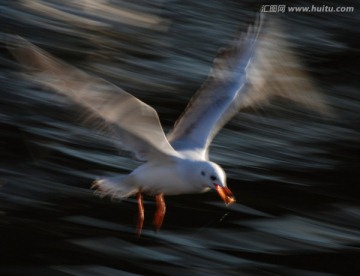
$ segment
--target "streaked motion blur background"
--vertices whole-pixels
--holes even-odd
[[[354,13],[277,13],[285,30],[283,36],[292,43],[294,50],[317,87],[325,95],[334,116],[322,116],[291,103],[278,101],[260,109],[238,114],[216,138],[211,149],[211,159],[222,165],[229,175],[228,184],[236,195],[238,203],[226,208],[215,193],[167,197],[167,213],[161,233],[154,233],[151,224],[154,205],[151,198],[146,199],[145,229],[140,240],[136,239],[134,223],[137,212],[135,201],[131,199],[119,203],[95,197],[89,187],[95,177],[117,172],[125,173],[138,165],[127,152],[119,152],[106,137],[98,135],[90,126],[81,124],[81,114],[76,105],[46,89],[21,78],[20,67],[5,49],[10,35],[20,35],[69,63],[93,74],[101,76],[121,87],[152,106],[158,111],[165,129],[169,129],[180,114],[193,94],[205,79],[218,49],[226,45],[237,30],[243,30],[263,4],[280,4],[284,2],[214,0],[204,1],[159,0],[151,1],[84,0],[72,1],[47,0],[1,0],[0,5],[0,186],[0,275],[240,275],[245,274],[268,275],[304,275],[359,274],[360,270],[359,135],[360,128],[359,103],[359,16],[355,1],[288,1],[287,5],[308,5],[355,6]]]

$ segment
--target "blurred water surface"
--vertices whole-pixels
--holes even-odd
[[[169,129],[207,75],[217,50],[226,45],[234,32],[244,29],[263,3],[256,1],[144,1],[83,0],[79,1],[2,1],[0,5],[1,46],[0,153],[0,237],[1,247],[0,274],[5,275],[179,275],[213,275],[266,274],[303,275],[359,274],[360,217],[359,190],[359,66],[359,13],[276,14],[281,18],[286,36],[318,88],[325,96],[334,114],[330,119],[290,103],[278,101],[258,110],[241,113],[228,124],[216,138],[211,149],[211,159],[223,166],[229,177],[228,184],[237,196],[238,203],[226,208],[214,193],[167,197],[167,214],[161,233],[154,233],[151,227],[152,214],[155,208],[151,198],[147,198],[145,228],[140,240],[135,237],[134,224],[137,207],[133,198],[120,203],[95,197],[89,187],[95,177],[118,172],[128,172],[139,164],[127,153],[118,151],[107,137],[100,135],[87,125],[81,124],[81,113],[76,105],[62,97],[21,77],[20,67],[5,49],[12,35],[21,35],[67,62],[93,74],[101,76],[121,87],[152,106],[158,111],[165,129]],[[303,1],[298,4],[311,5],[317,1]],[[327,5],[339,5],[326,0]]]

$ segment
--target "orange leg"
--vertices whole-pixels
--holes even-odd
[[[156,205],[157,209],[156,210],[154,218],[153,223],[155,227],[156,231],[159,231],[163,222],[166,210],[166,206],[163,195],[162,193],[155,195]]]
[[[144,220],[144,210],[142,196],[140,189],[137,195],[138,205],[138,214],[137,231],[137,237],[139,238],[141,234],[142,229]]]

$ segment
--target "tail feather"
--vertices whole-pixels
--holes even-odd
[[[95,190],[95,194],[96,194],[102,198],[108,196],[109,196],[113,199],[124,199],[130,197],[138,192],[138,188],[129,181],[129,175],[118,175],[116,176],[102,178],[95,180],[92,185],[91,188]]]

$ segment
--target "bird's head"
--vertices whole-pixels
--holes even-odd
[[[200,168],[199,174],[201,181],[206,187],[210,187],[211,189],[216,190],[219,195],[225,203],[226,205],[234,203],[236,201],[234,196],[226,184],[226,175],[224,171],[220,166],[215,163],[211,162],[204,162]]]

